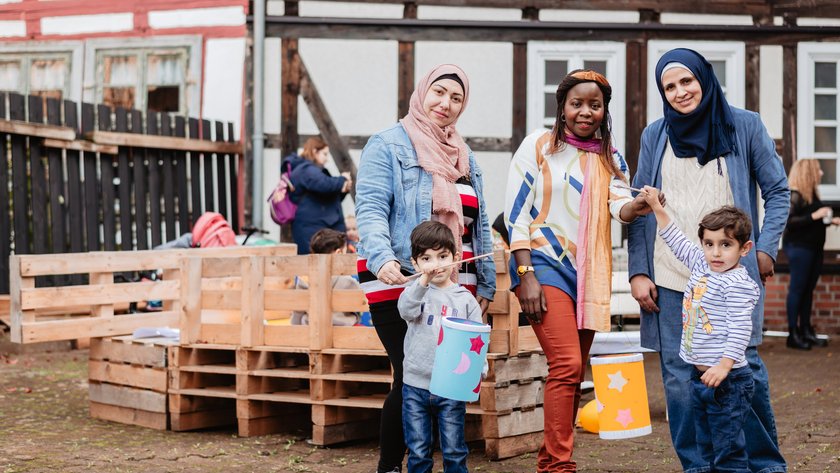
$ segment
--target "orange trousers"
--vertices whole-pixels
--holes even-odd
[[[532,326],[546,356],[548,364],[548,374],[544,391],[544,441],[538,453],[537,473],[576,472],[576,464],[572,459],[575,420],[581,396],[580,383],[583,381],[590,348],[594,337],[594,331],[577,329],[575,304],[571,297],[560,289],[550,286],[542,286],[548,310],[543,314],[541,323]]]

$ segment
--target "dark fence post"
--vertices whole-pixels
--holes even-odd
[[[132,206],[131,202],[132,186],[132,173],[128,148],[124,146],[120,146],[118,152],[118,175],[119,183],[118,190],[119,206],[120,240],[121,240],[120,249],[125,250],[132,250],[135,248],[132,227]],[[128,131],[128,111],[122,107],[115,110],[115,131],[124,133]]]
[[[212,153],[202,153],[204,197],[204,211],[212,211],[216,210],[215,205],[215,199],[213,187],[213,170],[215,161]],[[208,120],[201,119],[201,139],[207,141],[212,141],[211,136],[211,122]]]
[[[216,157],[214,162],[216,174],[216,178],[217,186],[216,190],[217,200],[217,208],[219,213],[230,221],[230,213],[228,212],[227,197],[227,182],[226,175],[227,167],[226,162],[228,158],[227,154],[216,153]],[[224,142],[224,123],[217,121],[214,124],[214,142]]]
[[[228,159],[229,169],[230,194],[231,210],[231,215],[230,219],[234,232],[238,234],[240,226],[240,217],[239,194],[238,192],[239,186],[237,170],[237,163],[239,156],[235,155],[230,155]],[[228,142],[235,142],[234,135],[233,122],[228,122],[228,130],[227,134]]]
[[[191,226],[194,225],[203,212],[202,198],[201,193],[201,156],[198,152],[192,151],[189,153],[190,167],[190,190],[192,209],[192,215]],[[200,138],[199,133],[199,120],[196,118],[189,118],[188,123],[189,137],[196,140]]]
[[[101,152],[99,155],[101,175],[102,191],[103,225],[104,223],[104,248],[107,252],[116,250],[116,218],[115,207],[116,193],[114,187],[114,160],[113,156]],[[108,106],[101,104],[97,106],[98,130],[102,131],[111,131],[111,110]]]
[[[32,202],[33,253],[38,254],[48,253],[48,222],[46,189],[47,183],[46,170],[44,161],[45,157],[42,138],[29,137],[30,183]],[[28,122],[43,124],[43,99],[39,96],[28,96]]]
[[[21,135],[11,135],[12,170],[13,184],[13,207],[15,242],[15,254],[26,254],[31,253],[29,224],[31,220],[29,216],[28,169],[26,158],[26,137]],[[11,120],[25,120],[25,99],[21,94],[11,93],[8,95],[9,101],[9,116]]]
[[[97,154],[93,152],[82,152],[84,175],[84,202],[87,251],[96,251],[101,250],[99,225],[100,219],[100,200],[101,190],[97,176]],[[82,103],[81,112],[81,129],[82,135],[94,131],[95,123],[94,105],[87,103]]]
[[[144,250],[149,248],[147,235],[149,222],[147,216],[147,188],[146,179],[147,179],[145,155],[143,150],[136,148],[130,148],[129,152],[133,163],[134,199],[134,206],[136,234],[136,248],[139,250]],[[130,132],[134,134],[143,134],[143,126],[142,113],[138,110],[130,110]]]
[[[165,150],[161,152],[163,164],[163,184],[164,206],[164,216],[166,241],[174,240],[177,236],[176,229],[175,190],[175,165],[172,150]],[[172,130],[170,116],[168,113],[161,113],[160,118],[160,127],[159,131],[161,136],[172,136]]]
[[[173,163],[174,163],[176,172],[176,192],[178,204],[178,209],[179,235],[190,232],[192,225],[189,213],[189,197],[187,169],[188,165],[186,155],[186,151],[175,151]],[[175,116],[174,136],[182,138],[186,137],[186,121],[184,117],[180,116]]]
[[[7,135],[0,132],[0,189],[3,189],[0,193],[0,294],[7,294],[9,291],[9,256],[11,252],[11,217],[9,195],[7,191],[9,180],[9,172],[7,150]],[[0,119],[6,119],[6,94],[0,91]]]

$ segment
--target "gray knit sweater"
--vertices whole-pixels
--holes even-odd
[[[466,289],[455,284],[444,289],[438,288],[431,284],[427,287],[420,286],[419,281],[415,281],[401,293],[398,304],[399,314],[407,322],[408,328],[404,343],[404,366],[403,383],[416,388],[429,389],[432,370],[442,317],[454,317],[467,319],[481,323],[482,319],[481,309],[474,296]]]

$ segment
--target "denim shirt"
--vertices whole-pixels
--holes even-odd
[[[400,123],[371,137],[362,152],[356,186],[356,215],[360,240],[356,251],[367,260],[367,267],[375,276],[384,264],[394,260],[398,261],[403,269],[414,272],[410,260],[411,254],[410,233],[418,224],[431,218],[432,212],[432,176],[420,167],[412,142]],[[482,173],[476,162],[474,154],[469,151],[470,179],[478,198],[479,214],[473,235],[474,253],[478,255],[493,252],[493,246],[483,193]],[[492,301],[495,294],[495,266],[492,258],[484,258],[476,261],[477,273],[477,295]]]
[[[761,343],[763,322],[764,286],[761,281],[758,269],[756,251],[761,251],[776,259],[780,238],[787,222],[790,202],[790,194],[786,174],[781,160],[775,150],[775,144],[757,113],[737,108],[731,107],[735,123],[737,139],[735,152],[725,156],[730,186],[734,199],[734,205],[748,214],[753,222],[753,232],[752,239],[755,243],[749,254],[740,261],[761,290],[761,295],[752,315],[752,329],[749,346],[755,346]],[[663,118],[646,127],[642,135],[638,168],[633,180],[633,187],[641,188],[645,185],[661,188],[661,164],[667,141],[666,125]],[[653,263],[654,243],[657,233],[657,224],[653,213],[636,219],[628,228],[629,278],[642,273],[655,282]],[[642,310],[642,345],[650,348],[659,349],[657,327],[651,313]],[[764,219],[759,230],[757,185],[764,201]],[[713,161],[706,165],[716,165]]]

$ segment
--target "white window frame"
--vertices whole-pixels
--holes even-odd
[[[98,60],[104,53],[122,49],[128,53],[132,50],[141,50],[147,52],[158,50],[179,48],[186,49],[186,57],[187,61],[184,82],[184,89],[178,114],[198,116],[200,112],[201,97],[202,41],[200,36],[182,36],[153,37],[145,38],[108,38],[87,40],[85,52],[84,89],[84,100],[91,103],[101,103],[103,82],[98,70],[100,64]],[[135,108],[146,111],[145,89],[139,103],[135,102]],[[145,73],[144,69],[137,65],[140,72]]]
[[[745,44],[741,42],[682,41],[650,40],[648,44],[648,62],[647,115],[648,125],[663,116],[663,104],[659,92],[655,70],[657,63],[664,53],[675,48],[686,48],[694,50],[701,54],[709,61],[724,61],[726,70],[726,83],[720,84],[725,90],[727,103],[736,107],[745,108]]]
[[[82,67],[84,43],[80,41],[56,41],[52,42],[0,43],[0,56],[9,55],[24,56],[30,60],[45,57],[65,56],[69,58],[68,69],[68,77],[63,90],[62,100],[71,100],[79,103],[82,93]],[[21,71],[28,76],[29,70]],[[29,90],[23,90],[25,95]]]
[[[545,75],[545,62],[549,60],[568,60],[569,70],[582,68],[584,60],[607,61],[607,77],[612,88],[612,99],[609,105],[612,120],[614,145],[623,156],[625,151],[626,99],[626,45],[622,42],[574,42],[530,41],[528,45],[528,62],[527,111],[526,124],[528,132],[544,127],[545,110],[544,95],[547,85],[543,83]],[[553,91],[556,91],[557,84],[553,84]]]
[[[799,43],[797,57],[797,82],[798,86],[797,95],[797,156],[803,158],[828,159],[837,159],[840,172],[840,149],[833,153],[818,153],[814,151],[815,146],[813,132],[815,126],[822,125],[827,125],[836,127],[840,135],[840,83],[834,89],[816,89],[814,85],[814,66],[816,62],[835,62],[840,69],[840,43]],[[815,94],[821,91],[830,91],[838,96],[838,118],[831,121],[814,120],[814,104]],[[820,185],[818,190],[823,200],[840,200],[840,177],[836,185]],[[837,145],[840,148],[840,136],[838,136]],[[840,82],[840,73],[836,78]]]

